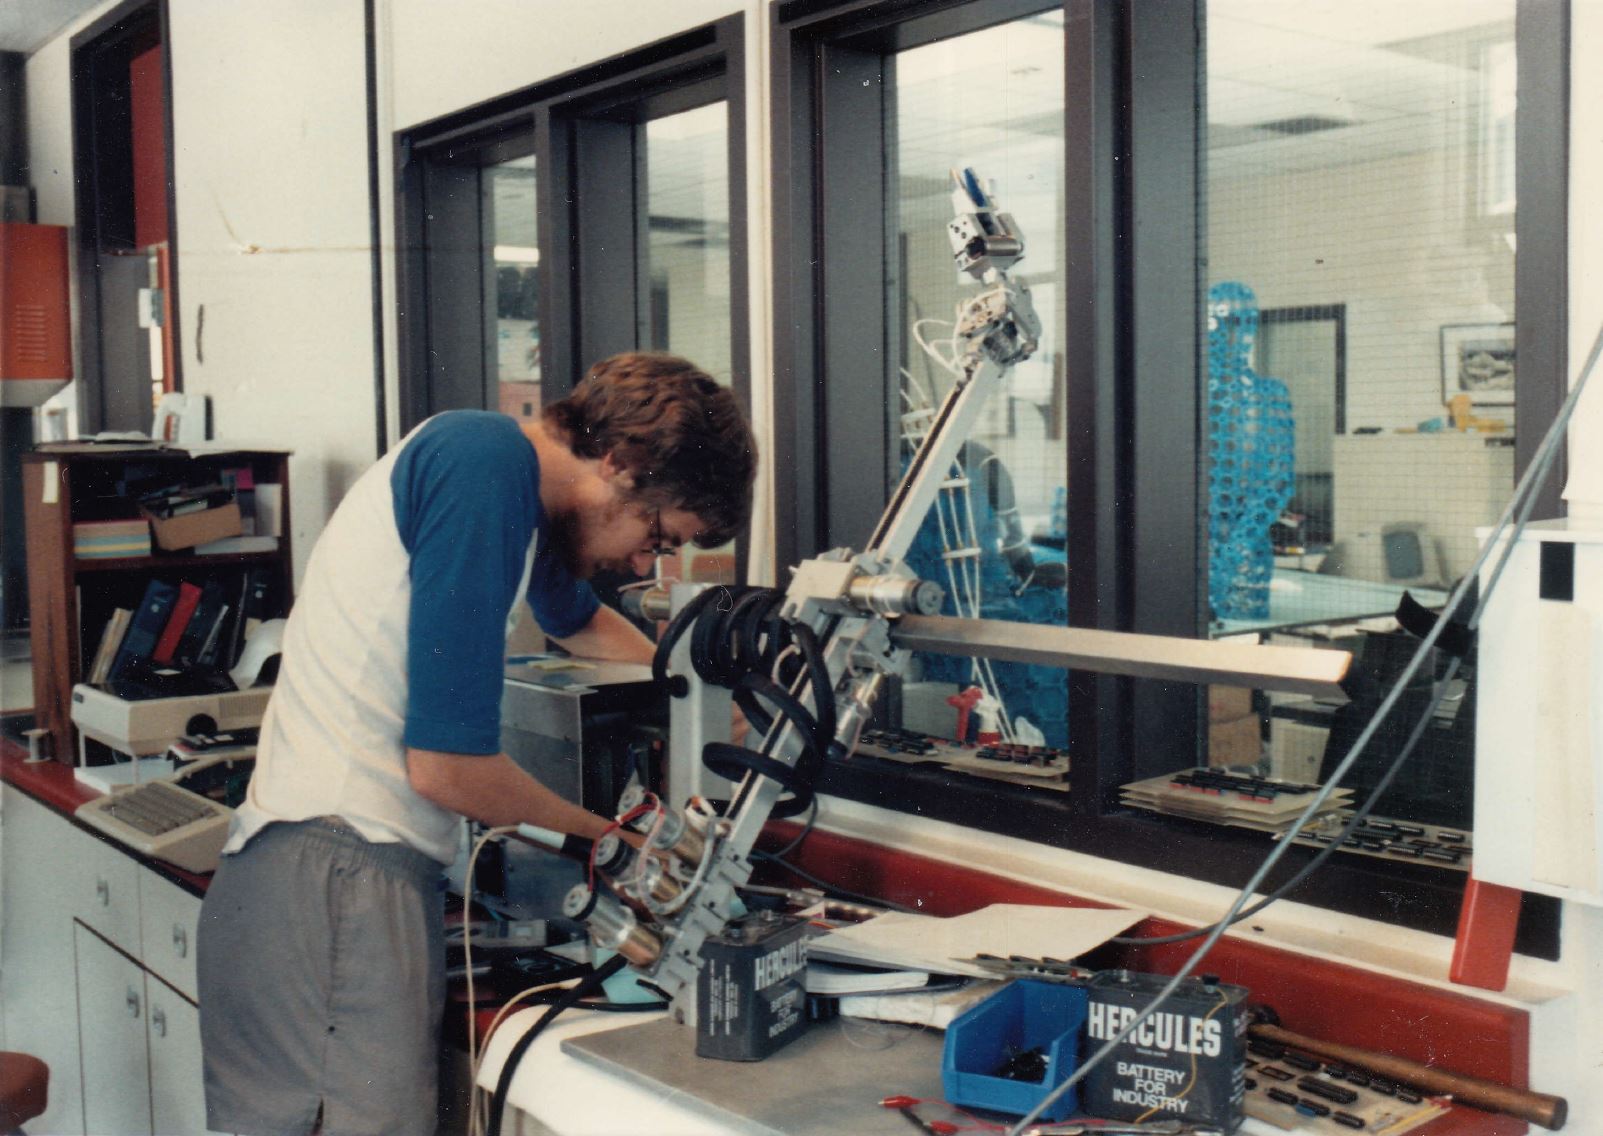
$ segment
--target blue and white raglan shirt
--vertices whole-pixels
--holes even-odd
[[[564,638],[586,627],[600,605],[589,586],[573,577],[539,534],[550,529],[540,501],[540,468],[534,447],[511,418],[490,411],[450,411],[427,420],[357,480],[316,543],[285,631],[279,675],[264,718],[257,761],[246,800],[237,811],[225,853],[237,850],[271,822],[339,816],[371,842],[403,842],[445,864],[456,855],[459,816],[417,795],[409,786],[405,754],[408,747],[464,754],[498,754],[506,635],[521,595],[548,636]]]

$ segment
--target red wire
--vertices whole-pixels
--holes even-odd
[[[591,891],[595,891],[595,861],[597,850],[601,841],[618,829],[659,806],[654,795],[651,795],[651,801],[640,804],[624,815],[611,821],[592,844],[588,860],[588,885]]]

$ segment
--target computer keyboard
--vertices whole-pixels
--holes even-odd
[[[215,870],[222,847],[227,839],[231,809],[167,781],[154,781],[118,790],[80,805],[74,816],[138,852],[196,873]]]

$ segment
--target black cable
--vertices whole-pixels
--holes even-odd
[[[919,909],[898,904],[882,899],[856,893],[827,882],[792,864],[779,860],[774,854],[754,850],[750,855],[752,859],[759,859],[773,862],[795,875],[812,883],[830,894],[872,906],[883,907],[893,911],[916,914],[921,913]]]
[[[492,1099],[487,1136],[501,1136],[501,1120],[510,1086],[518,1065],[529,1048],[546,1026],[561,1013],[601,986],[605,981],[628,965],[623,955],[614,955],[584,978],[579,984],[567,991],[540,1018],[533,1027],[515,1042],[502,1065]]]
[[[768,854],[773,860],[789,867],[784,858],[796,850],[808,836],[815,826],[819,813],[818,799],[815,794],[812,800],[808,817],[802,825],[799,833],[784,847],[776,852]]]
[[[689,694],[684,676],[668,676],[668,659],[686,633],[690,633],[690,664],[701,681],[731,689],[737,705],[766,741],[762,750],[725,743],[710,743],[703,749],[702,762],[718,776],[739,781],[752,772],[775,781],[791,796],[775,806],[771,814],[781,818],[800,814],[813,804],[812,784],[821,772],[839,723],[827,663],[812,628],[778,618],[784,595],[770,588],[711,588],[694,597],[672,621],[653,655],[653,678],[677,698]],[[792,764],[773,756],[780,724],[794,727],[802,749]],[[807,706],[789,690],[804,675],[809,685],[812,707]]]

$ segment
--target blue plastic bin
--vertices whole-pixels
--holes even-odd
[[[1087,993],[1082,986],[1017,979],[954,1020],[946,1031],[942,1068],[943,1091],[949,1103],[1019,1115],[1026,1114],[1077,1069],[1080,1037],[1087,1015]],[[1046,1075],[1041,1082],[1021,1081],[993,1075],[1012,1055],[1039,1047],[1046,1057]],[[1053,1122],[1074,1114],[1078,1105],[1077,1087],[1063,1094],[1040,1118]]]

